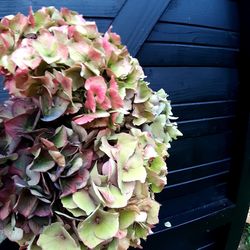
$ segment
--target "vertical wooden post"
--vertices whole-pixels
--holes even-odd
[[[235,139],[233,147],[233,153],[234,159],[233,159],[231,175],[229,186],[229,196],[236,204],[236,209],[230,228],[225,248],[227,250],[233,250],[237,249],[244,227],[249,206],[250,190],[250,96],[249,92],[250,80],[250,17],[250,2],[247,0],[239,0],[240,20],[241,25],[240,30],[240,53],[239,64],[240,82],[238,102],[237,113],[237,117],[235,129]]]

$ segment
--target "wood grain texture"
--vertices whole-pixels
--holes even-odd
[[[212,27],[221,29],[232,30],[239,30],[238,2],[234,0],[187,0],[189,1],[181,0],[173,0],[168,8],[161,17],[161,21],[167,21],[180,23],[184,23],[192,25],[198,25]]]
[[[182,43],[200,45],[209,45],[226,47],[239,48],[239,33],[230,31],[219,30],[208,28],[193,26],[182,24],[168,23],[158,22],[155,26],[147,40],[153,42],[163,42]]]
[[[167,7],[171,0],[150,0],[152,1],[144,0],[137,1],[131,0],[127,0],[123,7],[114,20],[112,24],[114,31],[120,34],[122,38],[122,42],[127,46],[131,54],[131,55],[135,56],[146,39],[157,22],[161,15]]]
[[[178,44],[156,43],[150,43],[146,42],[142,47],[138,53],[138,58],[142,66],[198,66],[207,66],[214,67],[212,66],[221,67],[236,67],[237,65],[238,50],[236,49],[223,48],[219,47],[205,46],[197,46],[185,44]]]
[[[183,134],[183,138],[197,137],[212,134],[220,133],[226,131],[232,130],[234,126],[235,122],[235,117],[233,116],[226,116],[222,117],[204,118],[194,120],[182,121],[178,123],[178,126],[180,130]]]
[[[42,1],[38,0],[1,0],[0,18],[6,15],[14,14],[18,12],[23,12],[21,13],[27,14],[30,6],[35,10],[36,10],[44,6],[54,6],[57,8],[66,7],[76,11],[83,15],[85,17],[93,16],[94,17],[115,17],[123,4],[124,4],[125,0],[107,0],[103,1],[95,0],[62,0],[58,1],[54,0],[46,0]]]
[[[221,246],[225,240],[225,234],[227,230],[226,224],[229,223],[234,211],[234,205],[230,201],[226,199],[222,199],[222,200],[214,202],[205,206],[199,207],[195,209],[186,211],[186,213],[180,214],[173,217],[168,217],[160,221],[160,225],[154,229],[156,233],[150,236],[145,244],[143,244],[144,249],[150,250],[153,249],[161,249],[163,242],[167,245],[167,249],[174,250],[180,249],[191,250],[197,249],[212,240],[216,241],[216,249],[224,249]],[[170,221],[174,225],[170,228],[166,228],[164,225],[164,221]],[[187,220],[187,218],[193,218],[193,220]]]
[[[203,206],[210,203],[215,202],[226,197],[227,188],[227,184],[225,183],[220,183],[222,184],[218,184],[202,189],[196,188],[195,192],[191,192],[187,193],[184,197],[177,197],[170,200],[164,200],[164,196],[160,196],[160,194],[156,194],[156,198],[164,207],[165,208],[160,210],[160,218],[163,219],[173,215],[173,210],[178,214],[182,213],[186,211],[194,209],[196,207]]]
[[[230,116],[230,115],[234,116],[236,113],[236,101],[234,100],[227,100],[223,101],[218,101],[198,102],[188,103],[172,104],[173,115],[179,117],[178,121],[196,119],[209,118],[223,116]]]
[[[230,169],[231,160],[230,158],[226,158],[226,159],[198,165],[187,168],[170,171],[169,170],[168,177],[168,186],[170,186],[176,184],[187,182],[193,179],[197,179],[216,174]]]
[[[208,163],[214,161],[225,159],[230,157],[232,152],[232,134],[230,131],[226,131],[226,132],[218,134],[202,136],[193,138],[182,138],[177,141],[174,141],[170,150],[169,149],[170,154],[170,158],[167,159],[167,162],[169,171],[191,167],[197,165]]]
[[[205,101],[234,99],[237,95],[237,88],[239,80],[238,77],[238,70],[236,69],[225,68],[205,67],[145,67],[144,70],[147,76],[146,80],[152,84],[150,86],[155,90],[162,88],[166,90],[169,95],[169,99],[174,103],[201,102]]]

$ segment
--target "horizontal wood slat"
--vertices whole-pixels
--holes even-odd
[[[223,117],[205,118],[194,120],[182,121],[178,123],[178,126],[180,130],[183,134],[183,138],[193,137],[197,137],[206,135],[219,133],[233,129],[235,118],[234,116],[227,116]]]
[[[230,221],[234,211],[236,207],[228,200],[223,198],[223,200],[215,202],[199,208],[195,210],[188,211],[184,214],[178,215],[174,218],[166,218],[160,221],[160,226],[152,230],[159,231],[150,236],[145,244],[143,244],[144,249],[148,250],[155,249],[162,249],[162,246],[167,246],[167,249],[173,250],[182,249],[188,250],[192,250],[196,249],[205,244],[211,242],[211,240],[218,240],[217,244],[221,244],[223,241],[225,236],[224,233],[226,233],[228,227],[227,225]],[[172,224],[172,228],[166,228],[163,224],[171,219]],[[218,249],[224,249],[222,248],[215,248]]]
[[[127,0],[114,20],[112,24],[114,30],[121,35],[122,41],[128,48],[132,56],[135,56],[147,38],[153,28],[168,5],[171,0],[150,0],[152,1],[144,0],[137,1],[131,0]]]
[[[162,88],[164,88],[169,95],[169,99],[174,103],[195,102],[201,102],[205,101],[233,99],[236,97],[237,93],[238,82],[239,82],[237,69],[226,68],[204,67],[145,67],[144,69],[145,73],[148,77],[145,79],[151,83],[151,87],[155,90]]]
[[[173,113],[175,117],[176,116],[179,117],[178,122],[185,120],[198,119],[205,118],[209,118],[222,116],[226,116],[235,115],[236,109],[235,111],[236,105],[236,104],[235,100],[227,100],[225,101],[218,101],[202,102],[186,103],[176,104],[172,104]]]
[[[238,50],[236,49],[223,48],[219,47],[205,46],[197,46],[185,44],[176,44],[150,43],[146,42],[142,47],[137,56],[142,66],[198,66],[205,66],[214,67],[212,66],[221,67],[237,67]]]
[[[152,42],[164,42],[181,43],[201,45],[209,45],[226,47],[239,48],[239,33],[228,31],[219,30],[208,28],[179,24],[171,23],[165,23],[159,22],[161,23],[157,23],[147,40],[147,41]]]
[[[38,0],[1,0],[0,18],[6,15],[14,14],[18,12],[23,12],[21,13],[27,14],[29,10],[29,6],[32,6],[34,10],[36,10],[44,6],[54,6],[57,8],[66,7],[73,10],[77,11],[85,17],[93,16],[94,17],[115,17],[122,6],[126,0],[107,0],[103,1],[95,0],[59,0],[61,1],[53,0],[46,0],[42,1]]]
[[[214,186],[218,184],[224,183],[228,181],[229,171],[230,170],[226,170],[215,174],[210,175],[200,178],[194,179],[184,182],[171,185],[167,185],[161,193],[160,195],[160,199],[166,201],[178,197],[184,196],[190,193],[194,192],[198,189],[205,189],[205,188]]]
[[[176,197],[171,199],[165,200],[164,197],[159,194],[156,195],[156,200],[160,202],[162,204],[162,208],[160,210],[160,220],[174,215],[182,213],[186,211],[194,209],[196,207],[204,206],[207,204],[215,202],[221,199],[225,199],[227,190],[227,184],[225,183],[221,183],[203,189],[197,188],[194,192],[190,192],[185,195],[186,196]]]
[[[173,142],[171,147],[169,151],[170,152],[170,156],[167,160],[169,171],[186,168],[215,161],[220,160],[227,158],[231,156],[232,140],[232,133],[229,131],[223,133],[203,136],[191,138],[183,138]]]
[[[195,179],[203,178],[204,177],[226,171],[230,169],[231,158],[227,158],[222,160],[194,166],[187,168],[181,169],[174,171],[169,171],[168,176],[168,186],[169,186],[189,181]]]
[[[180,23],[184,23],[194,25],[198,25],[212,27],[229,30],[239,30],[238,2],[234,0],[187,0],[189,1],[181,0],[173,0],[168,8],[161,17],[161,21],[167,21]]]

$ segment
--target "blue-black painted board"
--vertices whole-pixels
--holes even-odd
[[[197,179],[216,174],[230,169],[231,159],[232,158],[227,158],[222,160],[221,160],[198,165],[187,168],[169,171],[168,176],[168,185],[170,186],[176,184],[185,182],[189,181],[193,179]]]
[[[175,250],[193,250],[208,244],[212,241],[216,241],[217,246],[216,250],[223,249],[222,245],[225,243],[225,235],[227,231],[228,226],[226,225],[229,223],[234,211],[234,205],[225,199],[206,206],[198,208],[187,213],[176,217],[172,219],[173,225],[178,225],[171,228],[164,227],[164,224],[167,219],[161,221],[161,231],[157,233],[150,236],[145,244],[143,244],[144,250],[160,249]]]
[[[166,200],[162,199],[156,195],[156,200],[158,200],[162,205],[161,209],[160,210],[160,219],[162,219],[194,209],[201,206],[205,206],[207,204],[221,200],[226,198],[227,190],[227,184],[225,183],[221,183],[206,188],[200,189],[202,188],[197,188],[194,192],[190,192],[183,196],[178,197]]]
[[[158,22],[155,26],[147,40],[153,42],[161,42],[182,43],[200,45],[211,45],[216,46],[238,48],[239,46],[239,33],[230,31],[218,30],[212,28],[208,28],[193,26],[182,24],[168,23]]]
[[[232,142],[232,133],[229,131],[223,133],[211,135],[202,136],[193,138],[189,138],[179,139],[178,141],[174,141],[169,151],[170,156],[167,160],[168,167],[169,171],[191,167],[196,165],[208,163],[214,161],[221,160],[227,158],[231,156]]]
[[[181,121],[178,123],[178,127],[183,134],[183,138],[197,137],[206,135],[222,133],[222,132],[232,130],[234,127],[236,121],[234,116],[224,116],[226,117],[221,117],[205,118],[194,120]]]
[[[236,113],[236,101],[234,100],[228,100],[224,101],[216,101],[200,102],[186,103],[176,104],[172,104],[173,115],[179,117],[178,121],[195,119],[210,118],[224,116],[228,116],[235,115]]]
[[[114,30],[121,35],[122,41],[128,48],[131,54],[131,55],[135,56],[146,39],[157,22],[161,15],[167,7],[170,1],[171,0],[143,0],[137,1],[131,0],[127,0],[114,20],[112,24]]]
[[[224,67],[237,67],[238,50],[236,49],[216,47],[210,46],[206,46],[183,44],[152,43],[146,42],[142,47],[138,53],[138,58],[142,66],[193,66]]]
[[[239,22],[238,5],[238,1],[234,0],[173,0],[168,9],[164,13],[161,18],[162,21],[167,21],[180,23],[184,23],[194,25],[199,25],[212,27],[221,29],[234,30],[239,30]]]
[[[205,101],[234,99],[237,94],[237,89],[239,80],[238,77],[238,70],[229,68],[203,67],[147,67],[143,69],[148,77],[145,79],[151,83],[151,87],[155,90],[162,88],[164,88],[169,95],[169,99],[174,103],[201,102]]]
[[[54,6],[57,8],[66,7],[78,12],[85,17],[93,16],[94,17],[115,17],[123,4],[125,0],[107,0],[103,1],[97,0],[59,0],[61,1],[53,0],[42,0],[44,1],[36,0],[1,0],[0,3],[1,4],[0,11],[0,18],[6,15],[15,14],[18,12],[23,12],[21,13],[27,14],[29,10],[29,6],[32,6],[34,10],[36,10],[44,6]]]

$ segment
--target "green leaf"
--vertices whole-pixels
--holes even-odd
[[[62,250],[80,250],[80,248],[75,241],[73,237],[67,232],[62,223],[58,222],[56,222],[44,228],[44,229],[37,242],[37,245],[41,247],[42,249],[51,250],[59,249]]]

